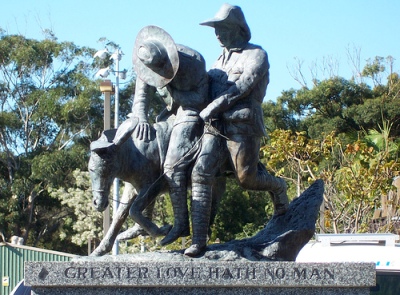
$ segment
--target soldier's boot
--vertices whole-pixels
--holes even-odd
[[[170,196],[172,204],[174,216],[174,224],[172,228],[165,237],[161,240],[160,245],[167,245],[175,241],[180,237],[185,237],[190,235],[189,221],[187,199],[187,190],[186,177],[182,176],[174,176],[172,181],[168,181],[170,186]]]
[[[289,205],[289,202],[287,194],[287,185],[285,181],[281,178],[275,177],[271,175],[270,174],[271,178],[271,187],[269,191],[274,205],[274,215],[282,215],[286,213],[288,209]]]
[[[254,185],[252,185],[252,189],[257,190],[267,191],[270,193],[271,197],[274,207],[274,215],[282,215],[286,213],[288,209],[289,203],[287,192],[287,184],[282,178],[276,177],[270,174],[267,170],[264,165],[259,162],[257,166],[257,174],[255,178]]]
[[[192,186],[192,205],[191,209],[192,221],[192,245],[185,250],[184,254],[191,257],[199,255],[206,247],[207,243],[207,238],[210,220],[212,199],[212,192],[211,185],[199,184],[194,183]]]

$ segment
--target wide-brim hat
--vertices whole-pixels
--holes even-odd
[[[155,26],[146,26],[140,30],[136,38],[133,53],[133,63],[136,73],[143,81],[152,86],[157,87],[162,87],[169,83],[175,76],[179,66],[179,58],[177,49],[174,41],[170,35],[166,31],[159,27]]]
[[[214,17],[210,19],[200,23],[200,25],[204,25],[212,27],[219,23],[230,24],[234,24],[239,26],[243,32],[247,41],[251,40],[251,32],[249,27],[245,19],[243,12],[239,6],[235,6],[225,3],[224,3]]]

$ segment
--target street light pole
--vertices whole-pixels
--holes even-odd
[[[104,130],[109,130],[111,127],[111,95],[113,91],[113,86],[110,80],[105,80],[100,83],[100,89],[101,91],[104,95],[104,112],[103,117],[104,127],[103,125]],[[108,206],[105,211],[103,213],[103,235],[105,236],[109,229],[110,225],[110,209]]]
[[[116,51],[112,56],[116,64],[116,74],[115,93],[114,97],[115,101],[114,122],[114,128],[117,129],[119,125],[119,61],[121,58],[121,54],[119,49],[116,50]],[[113,185],[114,190],[113,207],[113,219],[115,219],[117,215],[117,211],[119,204],[119,179],[115,177]],[[113,249],[112,248],[113,255],[118,255],[119,251],[119,242],[117,238],[116,238],[114,242]],[[116,52],[116,56],[114,56],[114,55]]]

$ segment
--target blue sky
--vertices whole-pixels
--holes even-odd
[[[116,0],[112,1],[72,0],[16,0],[10,1],[2,0],[2,15],[0,19],[0,26],[9,34],[22,34],[29,38],[42,39],[41,29],[52,29],[60,41],[71,41],[78,45],[102,49],[102,45],[97,41],[103,36],[120,45],[125,54],[121,61],[121,68],[132,69],[131,54],[136,36],[140,29],[147,25],[157,25],[163,28],[174,38],[175,42],[187,45],[201,52],[206,60],[208,69],[222,52],[212,28],[198,25],[202,21],[213,17],[224,2],[240,6],[244,12],[252,33],[251,42],[262,46],[268,53],[271,66],[270,73],[271,79],[265,100],[275,100],[283,90],[301,87],[290,74],[290,69],[294,68],[298,60],[303,62],[303,70],[306,78],[310,79],[309,67],[315,64],[322,65],[323,60],[333,60],[336,65],[335,72],[349,80],[353,72],[347,53],[355,48],[360,50],[361,66],[365,65],[365,61],[376,56],[386,57],[390,55],[396,58],[394,70],[399,71],[400,57],[400,17],[400,1],[396,0],[274,0],[238,0],[229,2],[216,0],[163,0]],[[320,80],[325,78],[324,72],[320,70],[317,76]]]

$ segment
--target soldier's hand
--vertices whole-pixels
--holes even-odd
[[[204,122],[208,122],[212,117],[213,113],[212,112],[212,108],[209,106],[207,107],[201,111],[199,115],[203,120]]]
[[[135,132],[135,134],[136,138],[141,139],[139,140],[149,141],[151,137],[151,132],[150,125],[146,122],[140,122],[137,126]]]

